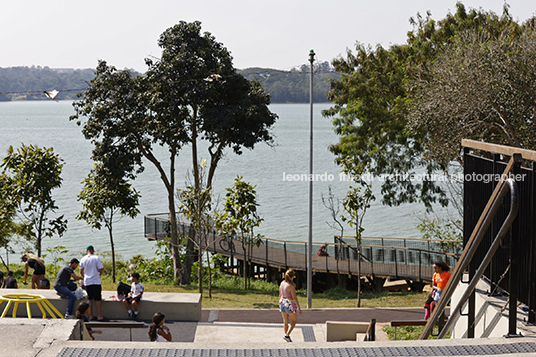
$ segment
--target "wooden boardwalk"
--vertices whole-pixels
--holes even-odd
[[[432,266],[435,261],[442,260],[451,266],[455,266],[457,259],[456,254],[442,252],[439,245],[441,241],[412,238],[368,237],[362,238],[360,259],[358,261],[356,245],[344,243],[355,241],[353,237],[334,237],[334,243],[329,243],[327,249],[329,256],[318,256],[317,252],[322,243],[313,243],[312,269],[314,273],[343,274],[350,276],[357,276],[360,264],[361,276],[377,278],[403,279],[415,282],[430,282],[433,274]],[[286,241],[261,237],[261,245],[251,247],[250,257],[252,264],[260,268],[284,270],[292,268],[298,271],[305,271],[307,267],[307,242]],[[240,262],[245,259],[244,249],[241,240],[237,239],[224,238],[214,231],[202,238],[201,249],[228,257]],[[145,235],[149,240],[161,239],[165,237],[170,221],[162,215],[145,215]],[[188,223],[180,223],[179,231],[183,235],[187,235],[189,227]],[[228,241],[232,242],[234,249],[229,249]]]
[[[312,269],[314,273],[320,273],[358,275],[359,263],[362,276],[402,279],[423,282],[430,282],[433,274],[432,264],[435,260],[445,260],[445,254],[434,252],[427,252],[409,248],[366,245],[362,245],[362,257],[358,263],[355,245],[339,243],[328,243],[329,256],[317,256],[317,250],[324,243],[313,243]],[[291,268],[298,271],[307,269],[307,242],[283,241],[263,238],[261,246],[253,246],[251,252],[251,261],[254,265],[284,270]],[[222,237],[215,235],[211,235],[208,239],[208,251],[241,261],[243,261],[245,256],[241,241],[233,240],[234,249],[232,255],[230,249],[223,250],[222,246],[227,248],[228,244],[220,244]],[[387,256],[394,257],[393,261],[386,260]],[[367,258],[367,252],[371,253],[372,257]],[[202,248],[207,249],[205,243]]]

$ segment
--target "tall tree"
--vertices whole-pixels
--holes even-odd
[[[123,178],[116,178],[110,175],[99,175],[99,164],[88,175],[83,182],[84,186],[81,192],[78,196],[78,200],[82,202],[82,209],[76,218],[80,220],[85,220],[92,228],[101,229],[103,224],[108,230],[112,255],[112,279],[115,284],[116,271],[115,256],[115,247],[113,237],[113,224],[126,215],[131,218],[136,217],[139,212],[138,207],[140,194],[136,190],[132,189],[131,184]]]
[[[161,60],[146,60],[148,70],[145,76],[133,76],[127,71],[118,71],[101,60],[96,71],[96,76],[87,90],[82,101],[75,103],[76,114],[70,118],[80,122],[87,116],[83,130],[86,137],[95,143],[94,158],[98,159],[106,155],[121,159],[124,165],[121,169],[132,178],[143,169],[143,157],[156,166],[167,191],[170,222],[171,247],[174,264],[174,275],[178,283],[188,284],[190,276],[195,236],[189,237],[184,265],[181,263],[178,238],[175,201],[175,166],[180,149],[187,143],[191,144],[194,188],[199,192],[202,185],[199,170],[199,141],[207,141],[210,158],[206,187],[211,187],[216,168],[227,147],[239,155],[244,148],[252,149],[258,142],[268,142],[272,140],[269,129],[277,117],[268,110],[269,97],[258,83],[251,83],[235,72],[228,50],[208,32],[201,34],[201,22],[188,23],[182,22],[166,30],[160,37],[158,43],[162,50]],[[168,147],[169,160],[167,171],[155,153],[153,145]]]
[[[536,65],[534,61],[536,54],[536,30],[527,26],[520,34],[516,29],[503,32],[496,36],[482,30],[472,30],[462,33],[447,47],[433,64],[414,82],[415,101],[410,110],[410,128],[426,133],[425,152],[427,156],[438,162],[447,163],[453,160],[461,160],[461,139],[465,138],[536,150],[536,124],[534,120],[536,113]]]
[[[391,205],[421,200],[429,209],[434,202],[447,203],[447,198],[443,189],[428,179],[419,182],[400,178],[420,170],[430,173],[446,169],[444,163],[423,155],[427,134],[418,128],[411,130],[408,126],[408,113],[415,98],[409,82],[436,61],[438,54],[463,32],[469,29],[478,29],[496,35],[505,30],[514,30],[520,27],[509,15],[506,4],[502,16],[480,9],[467,11],[463,3],[457,3],[455,13],[449,13],[444,19],[437,21],[432,19],[430,13],[424,18],[419,15],[410,21],[415,27],[408,34],[406,43],[385,48],[379,45],[373,48],[358,44],[355,52],[347,51],[346,58],[340,57],[333,61],[334,68],[342,74],[341,79],[332,81],[332,89],[329,96],[335,105],[322,114],[332,119],[335,131],[340,137],[338,143],[330,147],[338,163],[351,163],[361,173],[366,166],[372,175],[388,175],[382,186],[382,202]]]
[[[198,293],[203,294],[203,251],[205,251],[208,265],[209,275],[209,298],[212,298],[212,284],[211,286],[212,279],[210,266],[209,251],[210,242],[208,240],[209,232],[212,230],[213,222],[211,215],[212,203],[212,197],[211,188],[202,187],[201,191],[197,191],[193,186],[188,186],[184,189],[179,190],[178,195],[180,199],[179,211],[185,215],[195,230],[197,239],[194,243],[196,246],[198,254]]]
[[[9,245],[11,238],[16,234],[16,225],[15,221],[16,215],[16,205],[13,201],[10,193],[11,191],[11,181],[9,176],[4,174],[0,174],[0,245],[6,252],[6,256],[9,251]],[[8,263],[6,264],[2,258],[2,262],[7,270],[9,270]]]
[[[61,237],[67,229],[67,222],[62,215],[51,220],[48,215],[58,209],[52,196],[53,190],[60,187],[62,182],[61,173],[63,165],[62,159],[54,153],[52,148],[41,148],[23,145],[15,151],[13,147],[9,147],[7,155],[0,166],[4,168],[3,174],[10,174],[10,192],[13,201],[17,203],[21,222],[27,222],[29,228],[27,232],[27,238],[34,243],[38,257],[42,251],[42,239],[56,234]]]

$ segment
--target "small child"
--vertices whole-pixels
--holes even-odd
[[[82,301],[78,306],[75,316],[76,319],[80,319],[85,322],[89,322],[89,320],[88,316],[90,312],[89,307],[89,303],[85,301]],[[92,330],[91,328],[87,328],[87,329],[92,340],[96,340],[95,339],[93,335],[96,334],[102,334],[102,331],[98,330]]]
[[[18,285],[16,280],[13,276],[13,272],[12,271],[8,271],[7,273],[7,277],[4,279],[3,280],[2,284],[0,284],[1,288],[18,288]]]
[[[168,327],[164,325],[165,321],[165,316],[162,312],[158,312],[154,314],[152,321],[154,322],[150,325],[148,334],[151,341],[156,342],[172,342],[172,336]]]
[[[131,320],[135,320],[138,316],[138,303],[140,302],[144,289],[143,285],[139,281],[140,275],[136,272],[131,274],[132,281],[131,290],[123,301],[128,313]],[[133,311],[129,308],[129,303],[132,303],[132,307]]]

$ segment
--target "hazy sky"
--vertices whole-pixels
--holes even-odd
[[[141,72],[147,70],[143,59],[149,56],[159,56],[160,50],[156,43],[161,33],[181,20],[190,22],[196,20],[202,21],[203,30],[211,33],[231,51],[236,68],[259,67],[287,69],[307,62],[309,50],[314,49],[319,61],[330,61],[359,42],[374,45],[380,43],[385,46],[405,41],[407,31],[411,29],[408,19],[419,12],[423,14],[430,10],[434,19],[442,19],[450,11],[455,9],[456,0],[366,0],[268,0],[143,0],[95,0],[91,1],[55,0],[4,1],[0,10],[0,67],[39,65],[53,67],[95,68],[98,60],[103,59],[118,68],[133,68]],[[511,15],[522,21],[536,13],[536,3],[532,0],[509,0]],[[503,0],[464,0],[466,7],[480,7],[502,14]]]

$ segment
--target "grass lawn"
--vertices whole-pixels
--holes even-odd
[[[205,287],[203,293],[203,308],[209,309],[264,308],[278,308],[278,296],[277,285],[273,291],[267,291],[254,286],[251,290],[212,288],[212,300],[208,295],[208,288]],[[382,307],[421,307],[424,300],[426,300],[427,293],[399,292],[385,292],[376,294],[368,293],[363,293],[361,300],[361,307],[367,308]],[[321,294],[313,294],[312,301],[314,308],[352,308],[357,306],[356,292],[349,291],[342,289],[333,289]],[[197,293],[197,286],[192,285],[188,286],[175,286],[144,283],[145,291],[162,292],[193,293]],[[300,290],[298,293],[298,298],[302,307],[306,307],[306,293]],[[102,285],[104,290],[115,290],[117,286],[111,283],[106,283]]]

